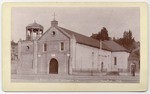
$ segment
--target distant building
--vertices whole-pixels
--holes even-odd
[[[16,73],[17,66],[18,58],[18,43],[16,43],[13,41],[11,41],[11,73]]]
[[[16,43],[13,41],[11,41],[11,60],[17,60],[18,58],[18,43]]]
[[[135,63],[136,67],[135,70],[136,72],[140,72],[140,47],[138,46],[137,48],[133,50],[129,56],[129,60],[128,58],[129,63],[128,66],[129,64],[128,68],[130,72],[131,70],[131,64],[134,63]]]
[[[44,33],[43,34],[44,29],[42,25],[38,24],[35,22],[31,24],[26,27],[26,40],[20,40],[18,43],[18,64],[16,70],[16,74],[43,74],[50,75],[48,74],[67,75],[77,75],[81,74],[86,75],[97,75],[103,72],[115,72],[113,71],[119,72],[117,71],[124,72],[128,72],[128,61],[129,53],[126,49],[115,42],[113,41],[99,41],[81,34],[72,31],[59,26],[58,25],[58,21],[54,20],[52,21],[51,22],[51,27]]]

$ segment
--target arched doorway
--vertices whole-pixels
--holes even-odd
[[[132,70],[136,71],[136,63],[131,63],[130,66],[130,72],[134,71]]]
[[[130,67],[131,75],[134,76],[135,76],[136,68],[136,64],[135,63],[131,63]]]
[[[49,73],[52,74],[58,74],[58,61],[56,59],[52,58],[50,61],[49,66]]]

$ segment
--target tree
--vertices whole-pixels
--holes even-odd
[[[123,36],[124,37],[116,40],[113,41],[115,41],[129,50],[130,50],[134,49],[133,44],[135,41],[133,35],[132,37],[132,33],[130,29],[129,31],[124,31]]]
[[[132,31],[130,30],[128,31],[124,31],[123,36],[122,38],[117,38],[117,40],[114,36],[113,38],[113,42],[114,41],[116,42],[127,49],[131,51],[131,50],[135,48],[134,45],[134,41],[135,43],[134,37],[132,35]],[[92,35],[91,37],[97,40],[103,40],[101,41],[107,40],[111,40],[111,38],[109,37],[107,29],[104,27],[101,29],[102,30],[97,33],[93,34]]]
[[[97,34],[92,34],[92,36],[91,37],[95,39],[104,41],[105,40],[109,40],[111,38],[109,38],[107,29],[104,27],[103,27],[100,32],[96,33]]]
[[[116,39],[117,38],[113,37],[113,41],[116,41]]]
[[[100,36],[102,41],[105,40],[109,40],[108,32],[106,28],[104,26],[102,30],[101,28],[101,31]]]

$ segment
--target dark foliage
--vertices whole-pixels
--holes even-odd
[[[118,39],[117,38],[116,40],[114,36],[113,40],[123,46],[127,49],[131,51],[135,48],[135,44],[134,46],[135,41],[132,35],[132,32],[129,30],[130,31],[126,31],[123,33],[123,37]]]
[[[91,37],[95,39],[104,41],[105,40],[109,40],[110,39],[108,33],[107,29],[104,27],[103,27],[100,32],[96,33],[97,34],[92,34],[92,36]]]
[[[123,37],[121,38],[116,39],[114,36],[112,39],[111,39],[108,34],[108,30],[104,27],[103,27],[100,32],[94,34],[93,33],[91,37],[95,39],[104,41],[105,40],[112,40],[116,42],[127,49],[131,51],[136,48],[135,43],[136,43],[133,36],[132,37],[132,33],[131,30],[127,31],[126,30],[123,34]]]

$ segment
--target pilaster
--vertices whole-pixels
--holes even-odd
[[[73,74],[73,69],[75,69],[75,63],[76,49],[76,40],[74,36],[72,36],[72,38],[70,40],[70,56],[69,69],[69,74]]]
[[[33,43],[33,69],[35,74],[37,74],[37,53],[38,49],[37,46],[37,40],[34,40]]]

